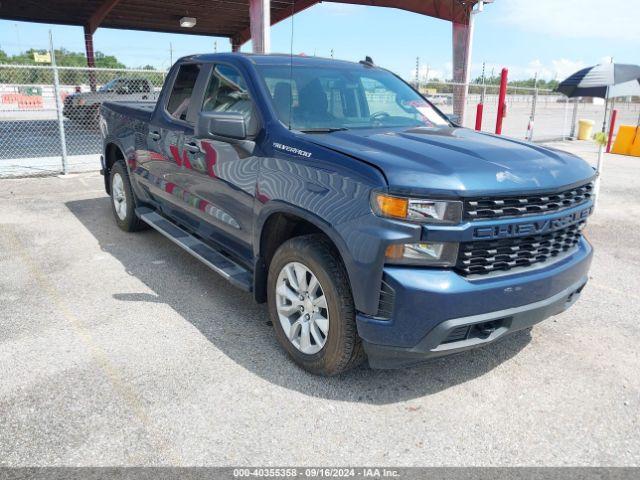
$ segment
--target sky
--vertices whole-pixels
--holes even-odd
[[[472,78],[479,76],[485,62],[487,76],[493,71],[497,76],[502,67],[509,68],[511,79],[531,78],[537,73],[540,78],[561,80],[582,67],[608,61],[611,56],[619,63],[640,63],[640,28],[637,23],[640,16],[640,0],[496,0],[476,16],[472,63]],[[293,52],[329,57],[332,51],[336,59],[359,60],[368,55],[378,64],[410,79],[415,77],[416,57],[420,57],[421,77],[441,78],[451,78],[451,26],[448,22],[399,10],[325,2],[297,14],[293,20]],[[101,28],[94,34],[94,46],[97,51],[113,55],[130,68],[150,64],[158,68],[169,68],[171,61],[188,54],[230,50],[229,40],[225,38],[106,29]],[[12,54],[31,48],[47,49],[51,29],[56,49],[62,47],[74,51],[84,51],[83,34],[81,27],[38,24],[0,20],[0,49]],[[272,51],[289,53],[291,43],[292,21],[286,20],[272,27]],[[251,51],[249,42],[242,51]]]

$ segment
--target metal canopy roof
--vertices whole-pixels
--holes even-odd
[[[249,19],[249,0],[7,0],[0,2],[0,18],[21,21],[84,26],[91,34],[99,27],[229,37],[236,46],[250,40]],[[332,2],[397,8],[459,23],[467,23],[469,11],[478,0],[340,0]],[[271,22],[274,24],[298,12],[321,2],[321,0],[271,0]],[[183,28],[178,25],[181,17],[197,17],[197,24],[192,28]]]

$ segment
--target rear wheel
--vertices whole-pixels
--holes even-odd
[[[361,363],[365,356],[356,329],[354,304],[346,272],[334,248],[323,235],[308,235],[291,239],[278,248],[270,264],[268,280],[268,300],[271,319],[279,342],[297,364],[311,373],[323,375],[336,375]]]
[[[135,215],[135,198],[130,183],[126,167],[123,161],[117,161],[110,170],[110,181],[111,203],[116,222],[121,229],[128,232],[138,231],[145,228],[145,224]]]

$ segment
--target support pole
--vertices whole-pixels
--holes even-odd
[[[93,35],[89,26],[85,25],[84,28],[84,32],[85,46],[87,61],[87,66],[91,69],[95,68],[95,59],[93,43]],[[95,73],[91,70],[89,70],[89,75],[88,73],[90,88],[93,93],[96,89],[96,84]]]
[[[615,108],[612,112],[609,129],[608,140],[607,142],[606,153],[610,153],[615,126],[617,115],[617,111]]]
[[[58,71],[56,62],[51,30],[49,31],[49,35],[51,55],[51,62],[53,71],[54,83],[54,93],[58,126],[59,130],[59,136],[61,147],[62,172],[65,176],[68,172],[67,163],[66,137],[65,133],[61,102]]]
[[[249,0],[250,29],[253,51],[253,53],[270,53],[270,33],[271,17],[270,0]]]
[[[577,122],[578,112],[579,98],[575,98],[574,106],[572,116],[572,122],[570,134],[570,138],[574,140],[576,139],[576,126]]]
[[[452,22],[453,58],[453,114],[459,118],[459,125],[464,125],[470,70],[471,53],[473,29],[473,15],[469,13],[468,24]]]
[[[508,77],[508,69],[503,67],[501,74],[501,80],[499,94],[497,113],[495,134],[502,134],[502,129],[503,119],[506,115],[506,97]]]
[[[483,103],[479,103],[477,106],[476,115],[475,126],[475,130],[477,131],[481,131],[482,127],[483,107]]]
[[[564,113],[563,120],[562,137],[562,141],[566,140],[567,136],[566,134],[567,132],[568,109],[568,97],[565,97],[564,102]]]
[[[527,131],[526,140],[533,141],[533,136],[535,121],[536,109],[538,97],[538,89],[537,86],[534,90],[532,101],[532,107],[529,121]]]
[[[596,172],[597,170],[597,177],[595,181],[594,190],[594,209],[596,208],[599,200],[599,195],[602,173],[603,168],[604,164],[604,150],[605,146],[599,142],[598,154]],[[606,125],[609,103],[609,86],[607,86],[605,97],[605,109],[603,118],[602,129],[602,133],[605,133],[606,129]]]
[[[476,114],[475,131],[481,131],[482,129],[483,112],[485,100],[486,91],[485,76],[485,64],[483,61],[482,72],[482,89],[480,95],[480,101],[477,106],[476,110]]]

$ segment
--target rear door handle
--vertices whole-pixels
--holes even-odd
[[[200,151],[200,149],[198,145],[193,142],[185,144],[185,148],[188,152],[193,153],[199,153]]]
[[[149,133],[149,137],[153,140],[156,141],[160,140],[161,136],[161,134],[160,133],[156,131],[153,131]]]

